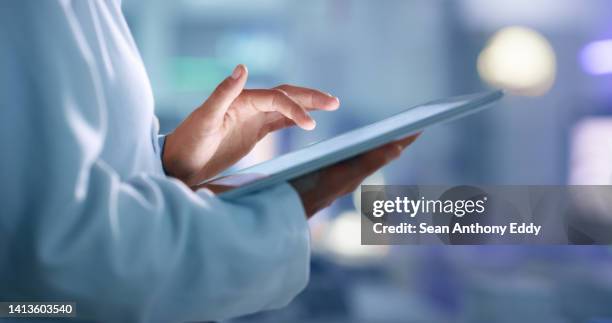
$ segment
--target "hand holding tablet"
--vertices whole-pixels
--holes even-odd
[[[398,144],[406,146],[417,138],[410,136],[430,126],[468,115],[486,108],[503,96],[501,91],[488,92],[444,99],[413,107],[390,117],[301,149],[223,177],[218,178],[202,183],[197,186],[210,188],[223,198],[234,198],[286,181],[291,182],[301,195],[307,212],[317,210],[337,197],[352,190],[369,174],[389,162],[394,154],[399,155]],[[337,185],[329,189],[330,196],[320,196],[320,201],[314,204],[313,194],[324,194],[323,185]],[[320,179],[325,176],[336,179]],[[347,167],[353,164],[360,164],[354,167]],[[318,188],[313,190],[308,185]]]
[[[404,149],[414,142],[421,133],[417,133],[366,152],[349,159],[302,176],[290,181],[290,183],[296,190],[300,196],[307,218],[309,218],[317,212],[333,203],[336,199],[353,191],[362,183],[364,179],[400,156]]]

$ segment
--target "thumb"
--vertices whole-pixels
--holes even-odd
[[[200,106],[198,110],[205,115],[208,120],[218,120],[223,117],[233,101],[239,96],[245,85],[248,75],[248,70],[244,65],[240,64],[236,66],[231,75],[221,82],[205,102]]]

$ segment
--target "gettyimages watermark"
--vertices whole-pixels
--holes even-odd
[[[463,245],[494,244],[527,244],[566,245],[570,244],[605,245],[612,244],[612,186],[408,186],[363,185],[361,189],[361,243],[365,245],[384,244],[440,244]]]

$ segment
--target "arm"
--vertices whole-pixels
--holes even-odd
[[[303,288],[307,279],[309,254],[307,225],[298,197],[286,184],[233,203],[222,202],[207,191],[192,192],[183,183],[159,174],[145,174],[123,179],[100,156],[110,120],[106,120],[107,107],[101,90],[99,72],[91,60],[90,49],[79,37],[80,27],[71,15],[70,8],[63,8],[53,2],[2,2],[0,13],[0,85],[0,146],[2,150],[0,173],[0,197],[3,210],[0,219],[0,254],[2,265],[0,269],[0,296],[6,300],[72,300],[77,302],[79,317],[108,321],[138,321],[153,318],[163,321],[212,320],[283,306]]]

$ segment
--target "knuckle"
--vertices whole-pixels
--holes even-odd
[[[229,90],[229,84],[227,80],[224,80],[224,81],[217,85],[217,86],[213,92],[214,93],[221,96],[226,95],[228,94]]]
[[[268,91],[272,92],[271,93],[273,99],[274,98],[276,100],[280,100],[284,99],[287,94],[282,90],[280,89],[272,89]]]
[[[288,96],[286,92],[285,91],[281,89],[275,88],[276,89],[271,89],[271,90],[276,98],[280,100],[283,100]]]
[[[285,98],[285,95],[283,91],[276,89],[272,89],[270,94],[271,96],[272,105],[277,106],[283,105],[282,104]]]
[[[273,95],[273,103],[280,108],[285,108],[283,109],[289,112],[292,116],[300,114],[301,108],[292,100],[289,97],[284,91],[276,89]]]
[[[317,96],[321,94],[314,91],[310,91],[307,96],[307,103],[308,101],[311,106],[319,105],[319,102],[317,102],[321,100],[316,100],[320,97],[319,96]]]

